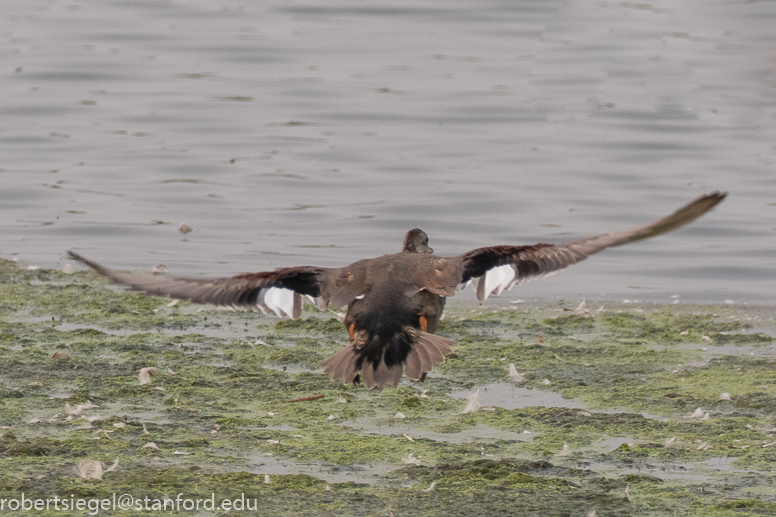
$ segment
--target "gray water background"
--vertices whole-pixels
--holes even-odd
[[[776,3],[703,0],[640,3],[542,0],[414,1],[47,0],[3,0],[0,11],[0,256],[39,267],[64,267],[63,251],[70,248],[112,267],[143,270],[164,262],[174,275],[217,276],[302,264],[340,266],[358,259],[398,251],[404,231],[419,226],[429,233],[438,255],[454,255],[478,246],[564,241],[641,224],[664,215],[701,194],[717,189],[730,192],[727,200],[694,224],[659,238],[607,251],[558,275],[515,288],[508,299],[583,298],[694,302],[774,303],[776,280]],[[184,243],[176,228],[185,220],[194,230]]]

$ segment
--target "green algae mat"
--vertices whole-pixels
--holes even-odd
[[[437,332],[458,341],[455,352],[421,384],[403,380],[399,388],[378,392],[332,382],[317,365],[345,345],[346,333],[334,314],[306,311],[301,320],[289,321],[253,313],[236,313],[127,292],[89,274],[18,270],[12,262],[0,261],[0,515],[88,515],[437,516],[587,516],[642,515],[719,516],[776,514],[776,336],[773,307],[658,305],[554,301],[538,305],[501,301],[501,306],[452,305]]]

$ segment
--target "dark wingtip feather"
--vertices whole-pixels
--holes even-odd
[[[67,257],[87,266],[102,274],[106,269],[102,266],[88,259],[71,250],[66,250]]]

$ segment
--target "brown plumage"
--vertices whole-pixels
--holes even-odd
[[[345,323],[350,339],[349,345],[323,363],[325,373],[345,383],[362,381],[367,388],[397,386],[405,366],[407,378],[421,381],[432,368],[452,352],[453,341],[434,334],[445,304],[445,298],[454,295],[457,289],[477,278],[477,298],[483,300],[527,279],[560,270],[604,249],[656,236],[688,223],[708,211],[723,199],[727,194],[715,192],[697,199],[672,214],[647,225],[628,230],[594,236],[558,245],[498,246],[479,248],[454,257],[437,257],[428,245],[428,237],[421,229],[413,229],[406,234],[401,252],[358,261],[343,268],[297,267],[212,279],[154,276],[122,272],[105,268],[71,251],[68,255],[116,282],[147,293],[236,308],[258,308],[265,312],[272,311],[281,316],[299,318],[302,310],[302,296],[309,296],[318,308],[348,306]]]

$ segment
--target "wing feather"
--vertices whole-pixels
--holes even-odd
[[[335,269],[304,266],[280,269],[275,271],[246,274],[229,277],[206,279],[179,277],[164,275],[148,275],[118,271],[106,268],[69,250],[69,257],[90,267],[97,273],[131,289],[152,294],[235,308],[258,308],[266,313],[271,311],[279,316],[296,318],[300,317],[302,309],[302,295],[307,295],[316,301],[316,306],[322,310],[327,307],[332,296],[332,288],[337,282],[340,272]],[[340,288],[334,291],[338,304],[350,303],[346,293],[342,294],[343,287],[348,288],[347,282],[340,281]]]
[[[715,192],[702,196],[671,214],[646,225],[627,230],[598,235],[566,243],[555,245],[543,243],[525,246],[495,246],[475,249],[452,259],[437,262],[447,274],[448,285],[462,285],[478,277],[477,294],[479,300],[484,301],[489,295],[498,295],[504,290],[530,278],[545,275],[563,269],[607,248],[634,242],[656,236],[686,224],[701,216],[725,198],[726,193]]]

